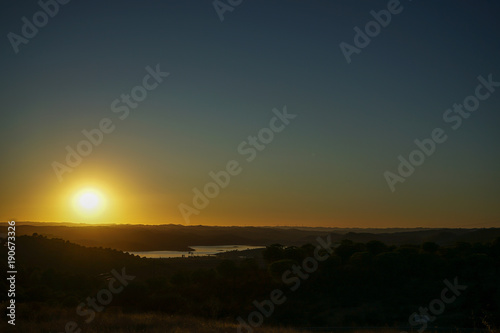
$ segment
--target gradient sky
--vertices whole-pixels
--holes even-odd
[[[60,7],[58,13],[16,54],[7,37],[9,31],[20,35],[23,15],[31,19],[40,8],[36,1],[9,1],[3,5],[0,24],[3,33],[0,90],[2,105],[0,131],[2,158],[0,202],[0,220],[112,223],[186,224],[178,209],[180,202],[192,206],[193,188],[201,188],[211,180],[208,172],[222,170],[230,159],[239,161],[243,169],[199,215],[192,215],[190,224],[225,225],[290,225],[346,227],[500,227],[500,130],[500,87],[454,132],[443,120],[444,111],[474,93],[480,75],[500,81],[500,3],[493,1],[401,1],[402,12],[393,16],[391,21],[348,65],[339,47],[340,42],[353,43],[355,25],[362,28],[372,19],[369,11],[386,9],[388,1],[244,1],[220,21],[211,1],[72,1]],[[399,154],[407,157],[416,147],[413,140],[428,138],[435,127],[443,128],[449,138],[403,183],[397,184],[393,194],[383,175],[386,170],[396,172]],[[111,118],[116,127],[72,173],[65,174],[59,183],[52,166],[53,161],[64,163],[67,145],[73,147],[84,138],[81,131],[96,128],[102,118]],[[274,108],[282,110],[285,104],[289,113],[299,115],[250,163],[237,150],[238,144],[268,125]],[[111,110],[110,103],[142,82],[148,65],[171,74],[123,121]],[[99,190],[106,199],[106,208],[97,216],[81,214],[70,203],[75,193],[88,186]]]

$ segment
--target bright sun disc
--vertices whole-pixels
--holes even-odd
[[[79,201],[80,206],[81,206],[86,209],[93,209],[99,204],[99,200],[98,196],[94,193],[88,192],[89,193],[85,193],[80,196]]]
[[[104,207],[104,199],[101,193],[94,189],[86,189],[79,192],[75,197],[74,202],[75,206],[79,212],[87,215],[90,214],[96,214],[100,212]]]

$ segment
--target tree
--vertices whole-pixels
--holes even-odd
[[[423,251],[431,254],[435,254],[439,248],[439,245],[433,242],[426,242],[422,244],[422,249]]]
[[[284,246],[280,244],[273,244],[271,245],[266,247],[266,248],[263,253],[263,258],[269,263],[279,260],[284,258]]]

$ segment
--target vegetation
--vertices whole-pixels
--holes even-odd
[[[81,327],[83,332],[88,333],[169,333],[233,333],[237,331],[237,325],[232,321],[226,321],[175,315],[167,315],[160,313],[123,313],[118,309],[112,307],[94,321]],[[74,312],[67,308],[49,307],[39,303],[21,307],[20,314],[23,319],[17,322],[15,329],[9,327],[4,323],[0,323],[0,331],[4,332],[43,333],[56,333],[63,332],[67,321],[77,318]],[[308,333],[305,331],[298,331],[290,328],[270,327],[264,327],[253,331],[257,333]]]
[[[278,244],[271,245],[261,252],[262,257],[232,260],[214,258],[156,259],[146,259],[110,249],[84,247],[62,240],[36,235],[17,237],[18,276],[16,298],[29,316],[19,318],[19,324],[31,325],[40,322],[43,328],[62,331],[60,323],[65,320],[84,321],[74,312],[77,305],[107,286],[111,270],[125,267],[127,272],[136,277],[91,324],[113,326],[112,322],[128,324],[122,328],[111,332],[140,332],[127,327],[144,326],[143,332],[165,332],[163,327],[178,327],[177,332],[191,331],[189,327],[180,324],[185,315],[204,319],[198,322],[206,328],[193,330],[199,332],[224,332],[235,327],[237,317],[246,318],[255,308],[253,302],[269,299],[270,292],[275,289],[283,290],[287,301],[276,306],[272,315],[265,319],[265,326],[318,327],[347,326],[408,327],[408,317],[422,307],[428,307],[431,301],[441,297],[445,279],[452,281],[456,277],[460,284],[468,286],[429,326],[435,327],[488,328],[492,330],[500,326],[500,295],[498,281],[500,270],[500,237],[493,242],[475,243],[459,242],[448,247],[429,242],[418,245],[388,245],[378,241],[362,243],[345,240],[333,247],[333,253],[304,280],[296,291],[290,291],[290,284],[283,282],[282,273],[301,263],[306,258],[314,256],[315,245],[285,246]],[[109,332],[94,325],[84,332]],[[4,292],[0,297],[0,301],[6,301]],[[3,278],[0,285],[7,287]]]

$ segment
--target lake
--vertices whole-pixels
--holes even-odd
[[[215,246],[191,246],[189,247],[195,250],[191,252],[185,251],[149,251],[131,252],[127,252],[139,256],[146,258],[176,258],[198,256],[208,256],[229,251],[239,251],[256,249],[265,248],[265,246],[258,246],[236,245],[217,245]]]

